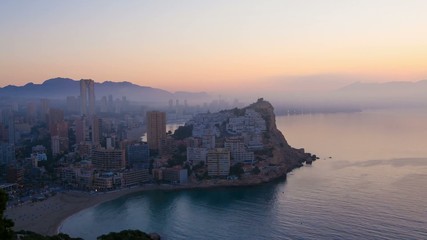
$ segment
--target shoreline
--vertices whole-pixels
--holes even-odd
[[[15,225],[13,229],[16,231],[22,230],[31,231],[44,235],[53,235],[57,234],[60,227],[66,219],[79,212],[107,201],[113,200],[122,196],[143,190],[143,186],[134,188],[118,190],[118,191],[105,193],[91,194],[87,192],[77,191],[61,192],[54,196],[40,202],[30,203],[15,207],[6,209],[5,215],[14,221]]]
[[[211,189],[225,187],[240,187],[260,185],[272,182],[282,179],[286,179],[287,171],[271,176],[267,176],[230,181],[231,180],[216,180],[209,182],[193,183],[182,185],[144,185],[132,188],[122,189],[110,192],[91,194],[87,192],[79,191],[62,192],[41,202],[29,203],[20,206],[7,209],[5,213],[6,217],[11,219],[15,222],[14,231],[22,230],[31,231],[44,235],[54,235],[59,233],[65,221],[74,215],[86,209],[94,207],[105,202],[111,201],[127,195],[149,191],[154,191],[158,190],[165,191],[174,191],[204,189]]]

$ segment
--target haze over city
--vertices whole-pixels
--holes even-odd
[[[35,239],[91,240],[128,239],[140,240],[186,239],[303,239],[312,240],[347,239],[427,239],[427,161],[427,0],[421,0],[202,0],[69,0],[0,0],[0,240]]]
[[[370,82],[409,81],[413,82],[425,79],[427,75],[427,31],[425,27],[427,2],[422,0],[335,1],[331,0],[319,1],[155,1],[7,1],[0,2],[0,53],[0,86],[13,85],[23,85],[29,82],[40,83],[53,77],[92,78],[99,82],[108,81],[128,81],[141,85],[176,91],[185,90],[229,93],[237,91],[250,94],[258,92],[280,93],[284,91],[315,91],[337,89],[355,81]]]

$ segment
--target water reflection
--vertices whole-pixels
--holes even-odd
[[[427,200],[427,192],[423,190],[427,184],[427,142],[424,138],[427,134],[427,113],[406,111],[402,112],[382,111],[364,113],[277,117],[277,124],[284,134],[290,144],[296,147],[305,147],[307,151],[316,154],[322,158],[311,166],[298,169],[289,175],[287,181],[254,187],[209,189],[165,192],[158,191],[135,194],[129,197],[113,201],[88,210],[69,219],[64,226],[64,232],[90,239],[108,231],[136,228],[141,230],[159,232],[165,239],[427,239]],[[92,222],[95,218],[97,222],[83,227],[80,222]]]

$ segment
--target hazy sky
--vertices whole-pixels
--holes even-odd
[[[141,1],[75,0],[71,1],[43,0],[33,1],[0,0],[0,86],[11,84],[22,85],[28,82],[40,83],[44,80],[55,77],[91,78],[97,81],[127,81],[169,90],[216,91],[227,89],[248,91],[275,89],[279,86],[290,88],[316,82],[311,88],[326,88],[350,81],[389,81],[394,80],[415,81],[427,78],[427,0],[247,0]]]

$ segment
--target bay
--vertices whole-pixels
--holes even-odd
[[[165,239],[427,239],[427,111],[418,109],[367,111],[359,113],[351,113],[284,116],[276,117],[278,128],[283,132],[290,145],[318,155],[320,159],[311,166],[305,166],[290,173],[287,180],[251,187],[172,191],[156,191],[133,194],[84,210],[67,219],[60,230],[75,237],[79,236],[85,239],[94,239],[101,234],[128,229],[139,229],[146,232],[157,232]]]

